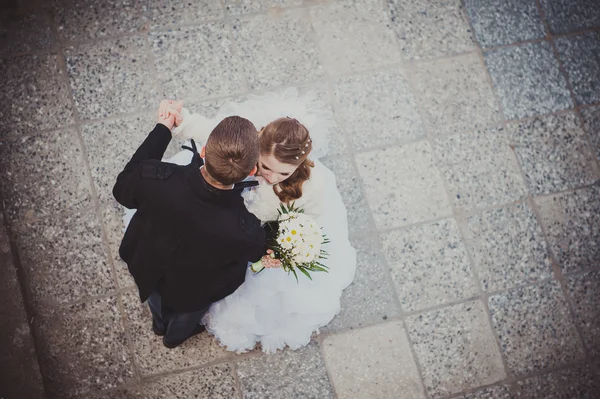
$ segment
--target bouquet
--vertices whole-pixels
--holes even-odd
[[[294,204],[288,205],[281,204],[279,209],[278,226],[276,237],[269,243],[269,247],[272,251],[271,256],[279,260],[283,269],[289,273],[293,273],[298,281],[298,272],[302,273],[312,280],[310,272],[322,271],[327,272],[328,267],[319,261],[327,258],[327,252],[322,249],[323,245],[329,243],[328,237],[322,234],[320,226],[313,218],[305,214],[302,208],[295,208]],[[265,269],[260,260],[250,267],[255,274]]]

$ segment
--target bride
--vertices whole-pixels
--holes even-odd
[[[330,241],[324,248],[330,256],[322,262],[329,268],[328,272],[312,272],[312,281],[300,274],[297,279],[282,269],[268,268],[255,275],[248,267],[245,283],[229,296],[213,304],[202,321],[208,331],[216,337],[219,343],[231,351],[244,352],[252,350],[259,342],[264,352],[272,353],[287,346],[294,350],[308,344],[313,334],[326,325],[339,313],[342,290],[352,282],[356,266],[356,254],[349,241],[346,210],[336,186],[335,175],[317,159],[327,154],[328,114],[320,110],[320,104],[309,95],[299,96],[294,88],[279,95],[272,93],[265,96],[252,96],[243,103],[226,103],[212,119],[182,109],[183,121],[173,132],[175,137],[194,140],[203,145],[217,122],[228,116],[237,115],[247,118],[258,127],[265,126],[259,131],[261,152],[258,167],[259,185],[243,192],[245,206],[263,222],[276,221],[281,203],[295,204],[317,220]],[[192,154],[186,150],[165,161],[181,164],[189,164]]]

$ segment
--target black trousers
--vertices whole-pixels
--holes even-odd
[[[153,320],[158,329],[165,332],[164,338],[167,343],[174,344],[182,342],[191,337],[194,331],[203,317],[209,309],[210,305],[200,311],[180,313],[174,311],[167,307],[163,306],[161,297],[156,291],[148,298],[148,304],[153,316]]]

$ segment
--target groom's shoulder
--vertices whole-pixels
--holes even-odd
[[[170,178],[178,170],[177,165],[164,162],[157,160],[146,160],[141,163],[140,175],[142,179],[151,179],[166,180]]]

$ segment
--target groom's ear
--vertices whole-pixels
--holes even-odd
[[[200,151],[200,156],[201,158],[205,158],[206,152],[206,146],[203,146]]]
[[[257,166],[254,166],[254,167],[249,174],[249,176],[254,176],[256,174],[257,170]]]

